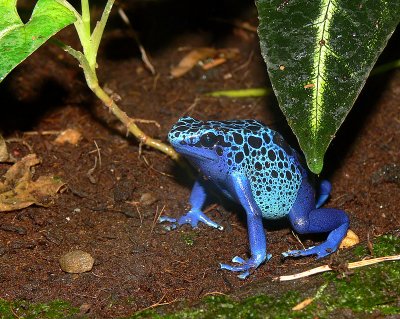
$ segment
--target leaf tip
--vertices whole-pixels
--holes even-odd
[[[310,170],[315,174],[320,174],[322,170],[323,166],[323,155],[322,157],[318,156],[313,156],[311,157],[306,157],[307,164]]]

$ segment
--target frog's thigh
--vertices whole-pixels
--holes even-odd
[[[289,218],[292,225],[296,232],[303,234],[310,233],[322,233],[329,232],[326,242],[309,250],[296,252],[291,255],[305,255],[316,254],[320,257],[327,255],[337,249],[341,241],[346,234],[349,224],[349,219],[346,213],[342,210],[330,208],[326,208],[314,209],[314,192],[307,180],[304,180],[301,186],[295,202],[289,213]]]

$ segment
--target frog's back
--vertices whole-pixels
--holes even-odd
[[[253,120],[242,120],[238,121],[229,121],[225,122],[224,128],[230,131],[229,138],[231,152],[227,153],[227,163],[231,165],[232,170],[239,171],[247,176],[251,187],[252,193],[257,204],[261,210],[265,218],[275,219],[283,217],[287,215],[295,200],[302,181],[303,176],[306,174],[299,162],[297,153],[286,143],[280,134],[270,129],[260,122]]]

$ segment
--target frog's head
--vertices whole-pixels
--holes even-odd
[[[201,121],[188,117],[181,117],[178,121],[171,129],[168,135],[168,140],[178,153],[182,154],[190,160],[196,162],[218,162],[224,152],[224,148],[231,146],[226,135],[228,132],[215,125],[216,121]]]

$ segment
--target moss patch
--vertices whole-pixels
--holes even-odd
[[[56,319],[61,318],[59,319],[77,318],[77,314],[79,313],[79,309],[72,307],[69,303],[62,301],[55,301],[48,303],[44,304],[38,303],[33,304],[26,301],[15,301],[9,302],[3,299],[0,299],[0,319],[16,318],[33,319],[41,318]]]

